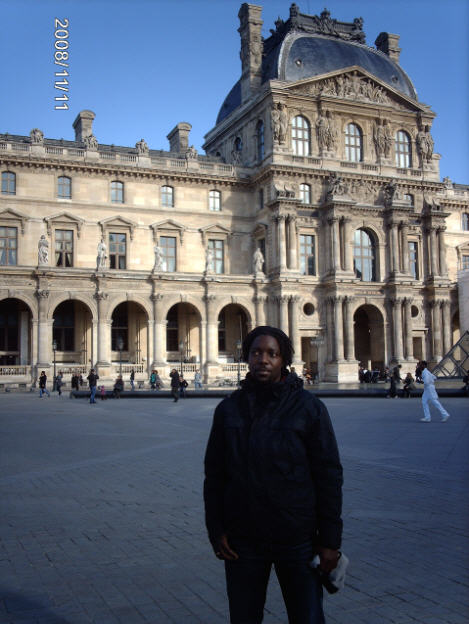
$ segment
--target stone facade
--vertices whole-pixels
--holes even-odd
[[[469,187],[439,180],[439,155],[432,150],[431,126],[435,113],[426,105],[357,64],[292,81],[275,77],[262,81],[262,50],[285,40],[290,25],[364,45],[360,23],[328,25],[328,15],[304,16],[291,6],[289,22],[278,22],[273,41],[262,42],[260,8],[244,4],[240,12],[242,71],[240,101],[224,113],[206,137],[203,157],[189,144],[190,123],[180,123],[168,134],[170,152],[150,150],[143,138],[130,148],[101,145],[93,133],[94,112],[82,111],[74,122],[75,141],[48,139],[36,128],[30,136],[0,135],[2,190],[0,197],[0,379],[31,381],[43,369],[52,374],[54,358],[57,370],[86,372],[93,364],[103,379],[112,379],[120,369],[145,380],[154,367],[166,378],[171,368],[182,366],[189,380],[199,368],[207,381],[237,376],[239,342],[253,326],[269,323],[280,327],[293,338],[296,368],[305,363],[323,381],[356,381],[358,364],[380,368],[396,362],[411,370],[418,358],[437,363],[459,336],[457,271],[469,266]],[[377,53],[398,62],[397,36],[381,33]],[[254,266],[255,249],[260,249],[265,260],[261,271]],[[38,247],[42,235],[48,243],[48,254]]]

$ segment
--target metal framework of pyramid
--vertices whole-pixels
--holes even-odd
[[[469,331],[466,331],[436,366],[431,372],[438,378],[461,378],[468,374],[469,370]]]

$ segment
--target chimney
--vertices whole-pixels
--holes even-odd
[[[80,142],[84,141],[85,137],[90,136],[93,132],[92,127],[93,121],[95,117],[95,113],[90,110],[82,110],[77,116],[73,123],[73,127],[75,130],[75,141]]]
[[[179,122],[167,136],[170,143],[170,152],[184,153],[188,150],[189,146],[189,134],[192,127],[190,123],[184,122]]]
[[[399,35],[383,32],[378,35],[378,36],[375,42],[377,49],[382,52],[389,56],[392,60],[398,64],[401,50],[399,47]]]
[[[240,28],[238,29],[241,39],[241,47],[240,56],[242,64],[241,87],[241,102],[243,103],[259,89],[261,85],[262,75],[262,66],[263,42],[261,34],[261,30],[263,22],[261,18],[262,7],[245,3],[241,7],[238,16],[240,20]]]

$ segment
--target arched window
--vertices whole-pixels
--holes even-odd
[[[63,199],[71,199],[71,178],[66,176],[62,176],[58,178],[58,189],[57,197]]]
[[[264,124],[262,120],[259,120],[256,127],[257,145],[257,154],[258,162],[263,162],[265,152],[264,147]]]
[[[311,188],[309,184],[304,183],[300,184],[299,189],[300,199],[303,204],[310,204],[311,202]]]
[[[396,134],[395,139],[395,158],[396,166],[400,168],[407,168],[412,167],[412,163],[411,142],[409,135],[403,130],[399,130]]]
[[[345,139],[345,157],[347,161],[354,162],[361,162],[363,158],[363,152],[362,145],[363,145],[361,129],[355,123],[351,123],[346,126]]]
[[[238,152],[241,152],[243,147],[243,145],[241,137],[237,137],[235,140],[234,145],[234,150]]]
[[[1,193],[3,194],[16,195],[16,174],[12,172],[8,171],[3,171],[1,178]]]
[[[173,207],[174,205],[174,191],[173,187],[169,186],[162,186],[161,189],[161,205],[167,207]]]
[[[294,155],[303,156],[309,156],[311,152],[310,147],[310,125],[307,119],[302,116],[296,116],[292,121],[292,126],[291,130],[292,134],[292,147]]]
[[[117,181],[111,181],[111,203],[124,203],[124,186],[123,182]]]
[[[362,281],[376,281],[376,252],[374,239],[366,230],[362,229],[355,230],[354,239],[353,259],[355,275]]]
[[[217,190],[211,190],[209,193],[209,209],[213,211],[221,211],[221,192]]]

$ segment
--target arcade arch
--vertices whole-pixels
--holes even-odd
[[[384,321],[381,311],[373,305],[369,304],[365,304],[358,307],[354,314],[354,333],[355,357],[366,369],[384,369],[385,365],[385,344]]]
[[[17,366],[30,364],[32,360],[32,314],[31,310],[27,304],[19,299],[13,298],[7,298],[0,301],[0,366]]]

